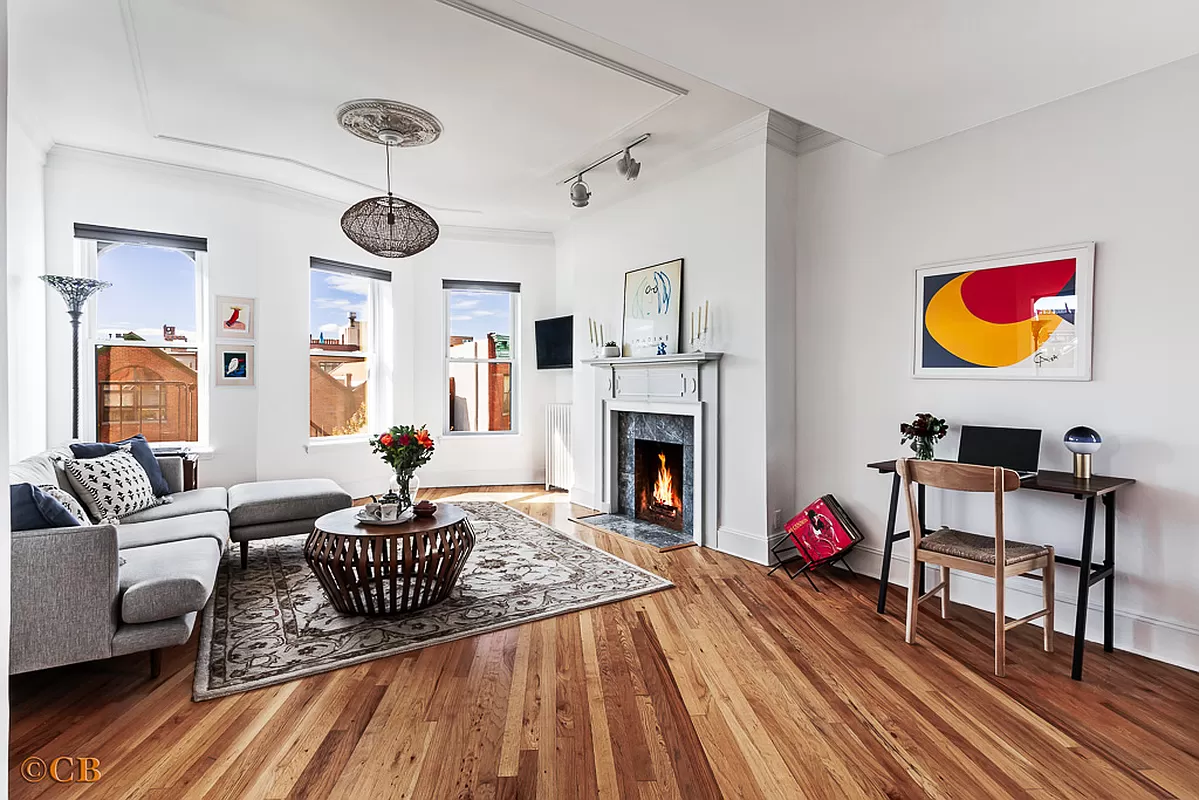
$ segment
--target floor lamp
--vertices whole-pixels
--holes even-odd
[[[96,279],[58,275],[44,275],[40,278],[61,294],[66,303],[71,322],[73,334],[72,360],[73,364],[73,409],[72,438],[79,439],[79,376],[80,324],[83,308],[86,302],[93,294],[111,286],[108,282]]]

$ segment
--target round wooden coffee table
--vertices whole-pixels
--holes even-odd
[[[339,612],[357,615],[384,615],[417,611],[446,599],[455,585],[477,539],[463,509],[449,504],[438,504],[436,515],[430,518],[417,518],[400,525],[384,526],[361,523],[355,518],[362,508],[354,507],[329,513],[319,518],[304,547],[305,558],[332,604]]]

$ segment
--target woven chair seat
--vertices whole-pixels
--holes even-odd
[[[939,530],[921,538],[920,549],[981,563],[996,564],[996,547],[994,538],[944,527]],[[1049,551],[1047,546],[1030,544],[1005,539],[1005,566],[1047,555]]]

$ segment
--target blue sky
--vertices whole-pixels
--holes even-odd
[[[510,294],[506,293],[461,291],[456,290],[451,292],[450,307],[450,336],[469,336],[476,340],[484,338],[488,333],[511,334]]]
[[[315,270],[310,273],[310,333],[312,338],[318,338],[322,333],[328,338],[337,339],[341,328],[347,325],[349,311],[356,311],[360,319],[364,319],[369,295],[369,279]]]
[[[97,295],[97,321],[102,337],[110,332],[125,333],[133,330],[146,338],[162,338],[162,325],[175,325],[178,333],[195,341],[197,326],[196,313],[195,264],[187,255],[175,250],[137,245],[117,245],[101,254],[98,263],[98,277],[114,284]]]

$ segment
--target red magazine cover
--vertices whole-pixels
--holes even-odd
[[[860,533],[832,495],[825,495],[810,504],[786,524],[785,528],[801,557],[812,563],[823,561],[837,556],[862,538]]]

